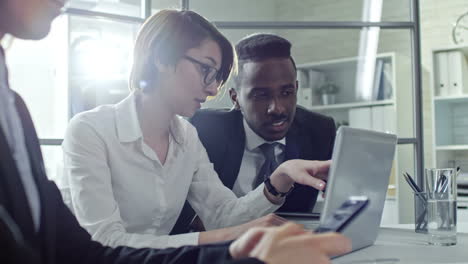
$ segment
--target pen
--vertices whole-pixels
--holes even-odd
[[[447,180],[447,175],[446,177],[443,173],[438,179],[436,183],[435,193],[436,192],[438,192],[441,193],[448,181]]]
[[[403,174],[405,179],[409,185],[410,187],[413,191],[424,203],[423,202],[424,206],[426,201],[427,203],[427,199],[425,196],[421,195],[422,191],[420,187],[416,184],[412,178],[408,173],[405,173]]]
[[[416,184],[412,178],[408,173],[403,173],[404,177],[410,187],[419,199],[421,199],[422,203],[423,210],[417,218],[416,223],[416,229],[425,229],[427,225],[427,220],[425,220],[425,219],[427,212],[427,197],[424,196],[420,187]]]
[[[404,176],[406,180],[410,186],[413,190],[415,192],[423,192],[421,188],[416,184],[410,175],[406,172],[405,174],[404,172]]]
[[[441,181],[441,183],[440,192],[445,193],[447,191],[448,187],[448,181],[446,176],[444,175],[443,174],[444,178]],[[461,170],[459,166],[456,169],[455,175],[455,179],[454,179],[456,182],[456,178],[459,174]]]
[[[447,191],[448,187],[448,180],[446,176],[444,175],[442,175],[440,179],[440,182],[438,182],[439,186],[439,192],[444,193]],[[461,170],[459,166],[456,169],[455,175],[455,179],[453,180],[456,180],[456,178],[459,174]]]

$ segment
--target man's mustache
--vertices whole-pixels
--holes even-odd
[[[283,121],[287,121],[289,120],[289,116],[285,114],[280,114],[282,115],[270,115],[270,119],[269,122],[266,123],[271,124]]]

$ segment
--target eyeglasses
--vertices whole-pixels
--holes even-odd
[[[200,69],[204,77],[203,78],[204,84],[208,86],[208,85],[212,84],[216,79],[219,83],[221,80],[221,75],[219,71],[215,68],[209,65],[199,61],[187,55],[184,55],[183,58],[184,58],[191,62],[200,66]]]

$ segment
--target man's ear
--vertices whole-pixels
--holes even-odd
[[[295,83],[296,84],[296,88],[295,86],[296,92],[295,90],[296,94],[296,98],[298,96],[299,92],[299,83],[297,79]]]
[[[240,109],[240,105],[239,105],[237,96],[238,96],[236,89],[231,87],[229,90],[229,92],[230,98],[233,104],[234,109],[240,110],[238,109]]]

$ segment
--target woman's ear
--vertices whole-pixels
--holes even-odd
[[[152,66],[154,66],[158,72],[163,72],[167,71],[167,65],[164,65],[159,59],[156,59],[152,60]]]
[[[175,71],[175,67],[176,66],[161,62],[161,60],[159,59],[154,59],[153,61],[153,65],[156,69],[158,72],[163,73],[173,72]]]

